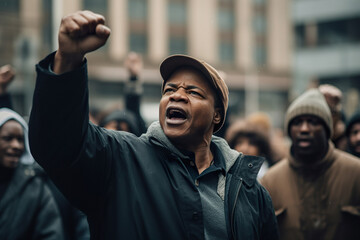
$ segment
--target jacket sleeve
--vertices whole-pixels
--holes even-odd
[[[262,191],[264,206],[263,205],[264,210],[263,221],[263,225],[260,236],[261,235],[260,239],[265,240],[274,240],[279,239],[279,232],[277,222],[271,198],[269,194],[264,187],[260,186]]]
[[[87,71],[86,59],[81,67],[72,71],[59,75],[54,74],[49,67],[53,60],[55,53],[52,53],[43,60],[36,66],[37,76],[36,84],[34,92],[32,109],[29,121],[29,138],[31,152],[35,159],[45,170],[62,193],[76,206],[86,213],[87,209],[94,208],[98,205],[98,201],[103,197],[103,192],[106,191],[105,183],[109,177],[111,153],[104,150],[109,148],[103,130],[89,122]]]
[[[0,97],[0,108],[7,108],[12,109],[13,105],[12,107],[12,102],[11,97],[9,93],[4,93],[6,94],[1,94]]]
[[[33,234],[32,239],[41,240],[60,240],[64,239],[64,235],[62,222],[61,217],[55,202],[51,193],[49,189],[43,183],[43,190],[39,200],[39,206],[34,225],[35,228]]]

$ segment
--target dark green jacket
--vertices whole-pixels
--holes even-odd
[[[37,66],[38,75],[30,121],[30,146],[34,157],[45,169],[62,192],[88,216],[92,239],[204,239],[204,227],[200,195],[185,166],[189,159],[174,147],[164,134],[158,122],[153,123],[149,128],[147,133],[138,138],[133,134],[106,130],[90,123],[88,119],[88,97],[86,64],[74,71],[60,75],[55,75],[48,71],[48,67],[54,55],[50,55]],[[229,148],[222,138],[213,137],[212,141],[220,150],[226,162],[226,176],[219,174],[217,193],[224,199],[225,211],[229,236],[233,239],[277,239],[278,233],[270,196],[256,180],[256,176],[261,163],[258,158],[246,157]]]

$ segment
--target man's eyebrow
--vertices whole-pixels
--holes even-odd
[[[165,87],[166,86],[169,86],[175,88],[177,87],[177,85],[172,83],[166,83]]]

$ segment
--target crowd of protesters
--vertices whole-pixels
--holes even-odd
[[[159,120],[147,126],[140,112],[142,88],[139,76],[143,66],[141,56],[131,51],[124,64],[130,75],[125,87],[124,108],[96,109],[89,107],[86,54],[103,46],[111,33],[102,16],[88,11],[82,11],[67,16],[62,21],[59,33],[59,49],[36,64],[37,78],[29,125],[13,108],[8,88],[16,74],[9,64],[0,68],[0,239],[18,240],[23,239],[104,239],[288,239],[302,240],[323,239],[360,239],[360,110],[346,118],[342,105],[342,91],[329,83],[306,91],[291,102],[284,116],[284,131],[274,128],[268,115],[262,111],[243,118],[235,118],[230,122],[227,117],[228,88],[217,70],[204,61],[185,55],[173,55],[164,59],[160,66],[162,81],[162,95],[159,107]]]

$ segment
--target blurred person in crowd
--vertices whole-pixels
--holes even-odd
[[[41,167],[36,164],[33,167],[35,171],[37,176],[42,178],[42,179],[47,185],[51,191],[53,197],[60,213],[61,218],[62,222],[64,239],[67,240],[84,240],[90,238],[89,228],[87,223],[86,216],[77,209],[71,205],[68,201],[60,192]],[[9,65],[4,65],[0,70],[0,109],[5,107],[11,109],[13,109],[11,98],[11,94],[7,91],[10,84],[16,76],[15,70]]]
[[[134,133],[137,137],[146,132],[146,125],[144,120],[140,112],[141,96],[143,91],[141,82],[139,79],[140,72],[142,71],[143,65],[142,59],[140,55],[134,52],[130,52],[127,57],[125,61],[125,66],[128,71],[130,78],[125,84],[125,109],[114,109],[104,113],[108,111],[103,111],[101,119],[99,122],[99,126],[109,129],[113,130],[117,130],[129,132]]]
[[[288,108],[285,119],[285,128],[292,141],[289,158],[278,163],[268,170],[261,182],[270,193],[277,217],[280,234],[280,239],[303,240],[321,239],[348,240],[360,239],[360,163],[359,159],[347,153],[335,148],[330,139],[333,132],[331,112],[322,93],[316,88],[307,91],[294,100]]]
[[[271,149],[269,139],[267,135],[263,133],[263,132],[259,127],[244,119],[239,119],[230,125],[226,133],[225,138],[229,144],[230,148],[232,148],[246,155],[257,156],[261,156],[265,158],[265,160],[260,169],[258,174],[258,178],[261,178],[268,169],[270,167],[274,164],[271,154]]]
[[[255,112],[246,117],[246,118],[249,123],[253,125],[267,137],[270,144],[270,151],[271,151],[270,155],[272,160],[271,161],[272,165],[286,157],[289,147],[281,129],[273,128],[271,120],[268,114],[263,112]]]
[[[17,240],[29,239],[38,240],[58,240],[64,239],[60,214],[50,190],[48,188],[43,180],[37,173],[33,164],[33,160],[29,151],[29,147],[27,135],[27,125],[23,118],[15,112],[7,108],[1,108],[0,111],[0,239]]]
[[[349,119],[346,125],[346,129],[347,145],[347,152],[348,152],[358,157],[360,157],[360,111],[358,111],[353,114]]]
[[[100,117],[101,111],[100,109],[94,106],[89,106],[89,119],[93,124],[98,125],[100,121]]]
[[[107,115],[100,121],[99,126],[112,130],[124,131],[132,133],[136,135],[136,136],[140,136],[142,133],[142,127],[141,127],[136,123],[138,123],[137,118],[133,112],[127,110],[123,110],[117,109],[112,111]]]
[[[12,106],[12,102],[11,97],[7,90],[8,90],[8,87],[15,77],[15,71],[12,67],[12,66],[8,64],[1,67],[0,68],[0,108],[3,107],[11,108]]]
[[[340,89],[332,85],[328,84],[323,84],[318,87],[320,91],[325,97],[325,99],[330,109],[332,117],[333,127],[333,134],[331,138],[336,148],[340,149],[341,150],[346,150],[346,146],[345,125],[344,116],[342,108],[342,93]]]
[[[160,66],[160,72],[163,79],[162,92],[159,109],[159,121],[154,122],[141,137],[122,131],[111,131],[92,124],[88,117],[88,95],[85,54],[97,49],[105,44],[110,34],[110,29],[105,26],[104,17],[86,10],[63,17],[59,33],[59,49],[37,64],[37,79],[32,110],[30,118],[30,146],[35,159],[41,164],[66,196],[87,214],[93,239],[277,239],[278,235],[276,220],[270,197],[266,191],[255,179],[262,162],[256,157],[247,157],[229,148],[225,140],[212,135],[223,125],[228,104],[228,90],[226,85],[213,67],[203,61],[184,55],[174,55],[165,59]],[[60,98],[67,89],[72,89],[64,98]],[[71,115],[72,121],[63,121]]]

